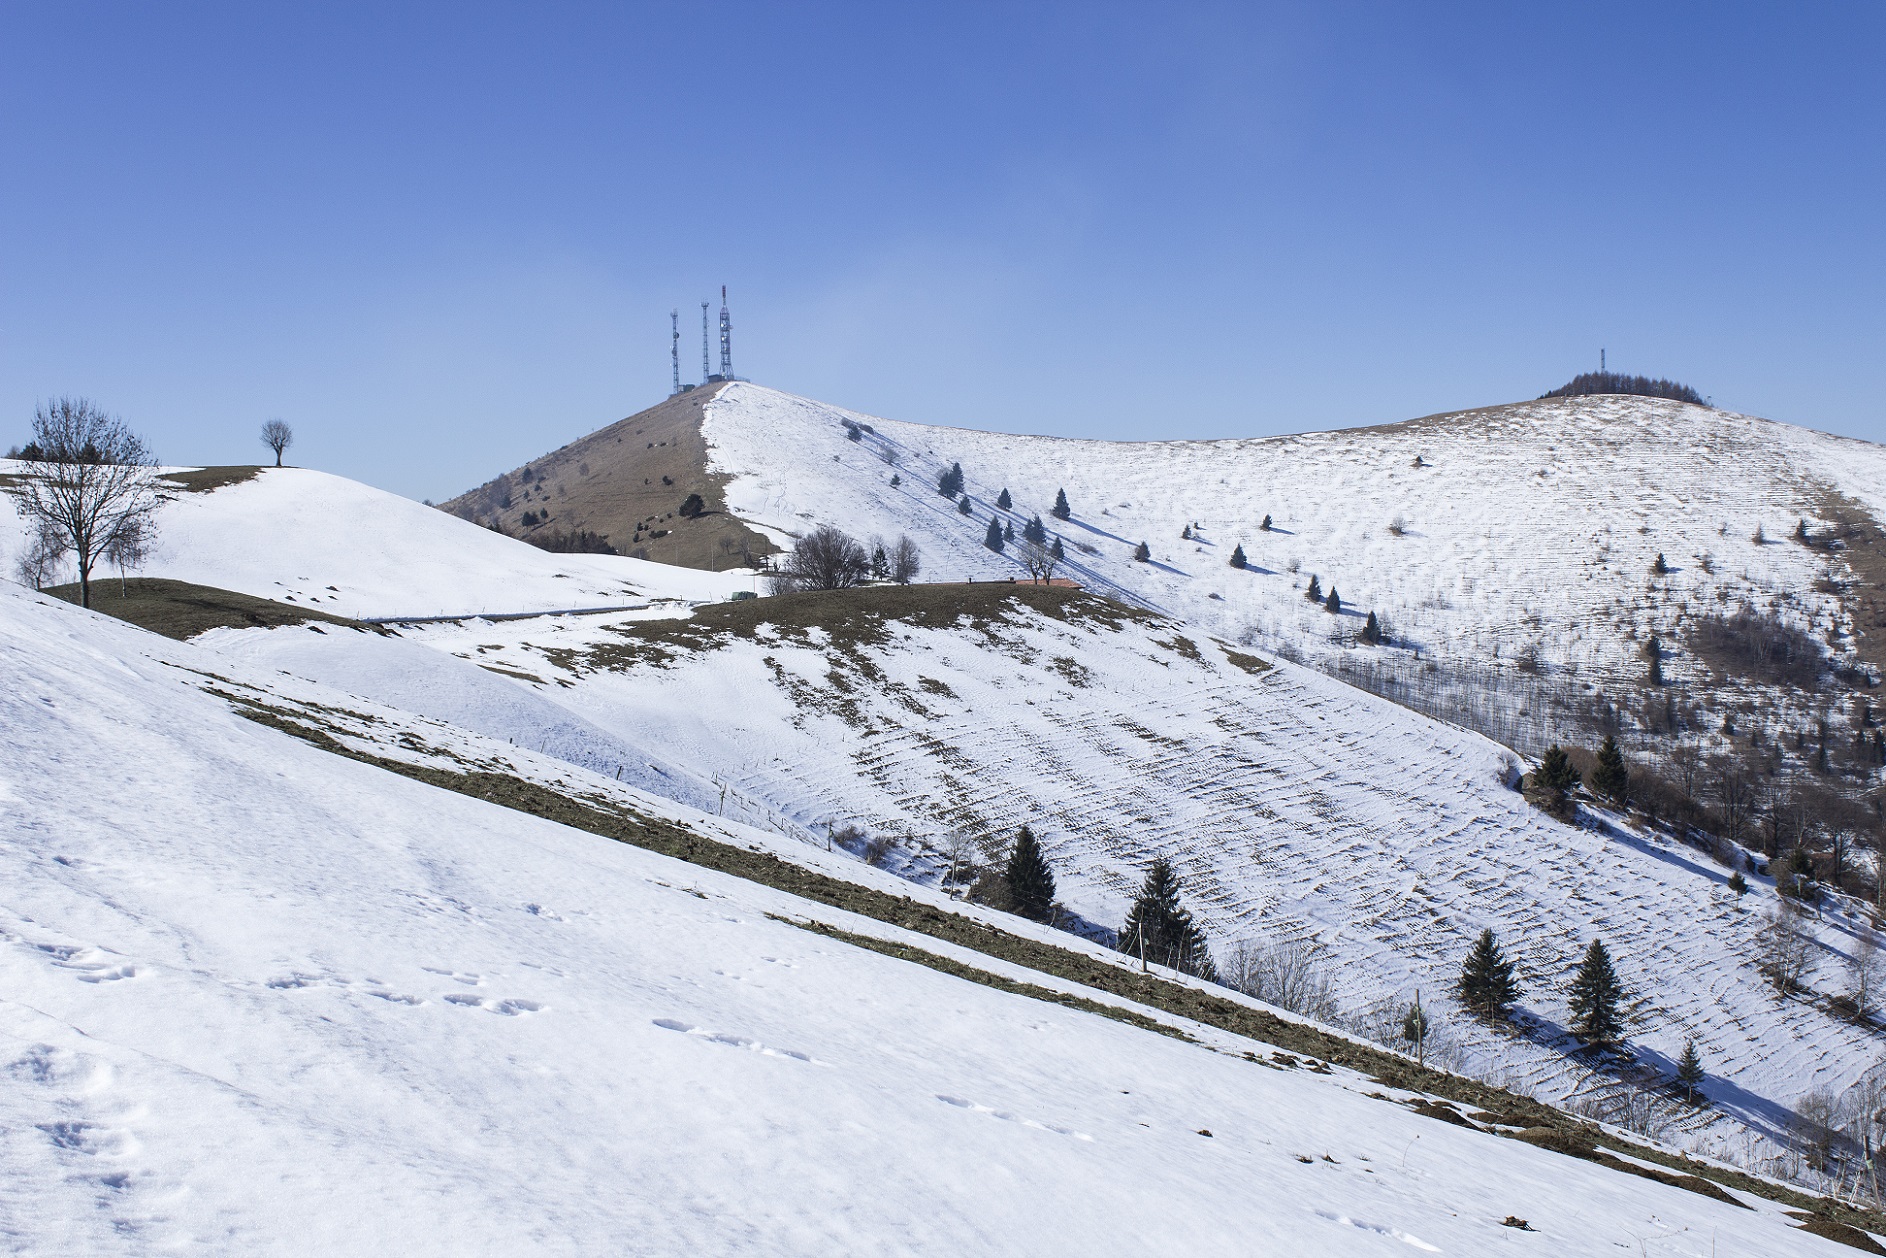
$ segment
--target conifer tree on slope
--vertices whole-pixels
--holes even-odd
[[[1118,946],[1122,952],[1208,980],[1217,978],[1204,934],[1179,901],[1180,884],[1168,861],[1159,859],[1154,862],[1120,932]]]
[[[1135,548],[1134,559],[1139,562],[1150,562],[1151,558],[1150,548],[1146,542],[1143,541]]]
[[[1235,545],[1229,561],[1231,567],[1242,570],[1247,567],[1247,559],[1240,542]]]
[[[1305,595],[1308,601],[1319,603],[1323,602],[1323,595],[1318,577],[1313,574],[1310,579]]]
[[[985,536],[985,546],[992,551],[999,553],[1003,551],[1005,542],[1001,525],[996,519],[992,518],[989,523]]]
[[[996,501],[996,505],[999,509],[1006,510],[1012,508],[1012,499],[1010,494],[1005,486],[1000,492]]]
[[[1339,614],[1343,607],[1338,592],[1332,586],[1324,605],[1325,611],[1331,614]]]
[[[973,510],[971,501],[968,495],[963,494],[958,504],[958,513],[965,516],[971,515]]]
[[[1568,1003],[1572,1014],[1572,1031],[1590,1044],[1612,1045],[1622,1036],[1623,1026],[1620,1008],[1624,990],[1602,941],[1594,938],[1570,987]]]
[[[1071,510],[1064,489],[1058,489],[1055,502],[1051,512],[1054,517],[1065,521],[1071,518]]]
[[[1591,785],[1594,790],[1617,805],[1622,806],[1626,800],[1629,783],[1629,773],[1621,751],[1612,735],[1607,735],[1598,753],[1596,766],[1593,772]]]
[[[1051,553],[1054,559],[1058,561],[1065,559],[1064,550],[1062,540],[1059,536],[1056,536],[1052,544]]]
[[[1580,774],[1572,767],[1568,755],[1555,743],[1543,755],[1539,769],[1527,776],[1526,793],[1536,805],[1561,820],[1569,820],[1576,809],[1571,795],[1581,781]]]
[[[942,496],[955,498],[963,493],[964,475],[959,463],[953,463],[950,468],[939,477],[938,491]]]
[[[1703,1082],[1705,1075],[1693,1038],[1686,1041],[1683,1053],[1679,1061],[1676,1074],[1677,1081],[1684,1086],[1687,1099],[1694,1100],[1696,1088]]]
[[[1381,639],[1380,623],[1375,612],[1371,610],[1368,614],[1362,634],[1363,640],[1372,644],[1379,643]]]
[[[1006,870],[1006,877],[1012,910],[1018,914],[1039,921],[1047,921],[1053,908],[1056,887],[1053,873],[1031,829],[1025,825],[1018,831]]]
[[[1047,537],[1045,526],[1038,515],[1034,515],[1025,525],[1023,531],[1023,536],[1026,541],[1038,545],[1046,545]]]
[[[1505,958],[1490,927],[1481,933],[1463,965],[1455,990],[1464,1007],[1489,1021],[1503,1019],[1519,995],[1514,963]]]

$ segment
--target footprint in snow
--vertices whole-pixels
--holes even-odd
[[[539,1002],[517,998],[497,1000],[479,997],[468,993],[453,992],[441,997],[446,1003],[467,1008],[480,1008],[493,1013],[505,1016],[516,1016],[543,1011],[547,1007]]]
[[[659,1018],[652,1021],[658,1027],[702,1038],[710,1042],[743,1049],[771,1057],[784,1058],[821,1066],[829,1066],[799,1051],[768,1046],[757,1040],[732,1034],[711,1032],[675,1019]]]
[[[101,948],[50,944],[36,944],[35,949],[52,958],[55,967],[72,971],[79,980],[91,983],[111,982],[136,977],[139,972],[135,965],[118,963],[111,959],[114,955]]]
[[[1373,1234],[1393,1238],[1422,1251],[1437,1253],[1442,1252],[1439,1248],[1399,1229],[1355,1220],[1347,1216],[1316,1209],[1315,1214],[1324,1220]]]
[[[449,969],[425,966],[421,967],[424,972],[448,978],[463,985],[476,987],[484,985],[484,978],[478,974],[457,972]]]
[[[975,1113],[986,1114],[995,1119],[1019,1123],[1025,1127],[1070,1137],[1085,1142],[1093,1142],[1093,1137],[1073,1129],[1024,1118],[1010,1112],[1002,1111],[963,1098],[939,1093],[936,1098],[946,1104]]]

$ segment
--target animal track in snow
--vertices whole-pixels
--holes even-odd
[[[655,1026],[704,1039],[709,1042],[743,1049],[771,1057],[791,1059],[809,1064],[829,1067],[828,1063],[820,1062],[809,1055],[799,1051],[768,1046],[752,1038],[725,1033],[714,1033],[675,1019],[660,1018],[652,1020]]]
[[[457,972],[453,970],[435,967],[426,966],[422,968],[424,972],[448,978],[463,985],[475,987],[484,985],[484,978],[479,974]]]
[[[80,982],[101,983],[136,977],[139,972],[135,965],[116,963],[110,959],[113,955],[102,949],[42,944],[37,946],[39,950],[55,958],[52,963],[56,967],[73,971]]]
[[[945,1094],[937,1094],[936,1099],[954,1107],[975,1113],[985,1114],[1002,1121],[1017,1122],[1023,1126],[1073,1138],[1085,1142],[1093,1142],[1093,1137],[1073,1129],[1024,1118],[1010,1112],[998,1110],[963,1098]]]

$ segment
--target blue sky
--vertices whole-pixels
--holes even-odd
[[[1246,435],[1372,423],[1531,397],[1596,364],[1685,380],[1724,406],[1875,440],[1886,439],[1886,5],[1159,5],[23,4],[0,0],[0,443],[24,432],[37,398],[82,393],[123,415],[174,462],[255,461],[259,423],[280,415],[298,430],[295,461],[439,499],[667,394],[669,309],[682,308],[684,379],[699,376],[698,303],[731,286],[737,370],[759,382],[896,419],[1128,439]]]

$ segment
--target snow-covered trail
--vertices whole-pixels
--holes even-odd
[[[0,1034],[9,1083],[0,1099],[0,1242],[15,1253],[1076,1253],[1124,1247],[1143,1253],[1609,1253],[1643,1242],[1665,1253],[1806,1255],[1827,1252],[1763,1202],[1752,1212],[1425,1118],[1362,1094],[1363,1081],[1277,1070],[1081,1012],[998,992],[808,933],[777,919],[809,911],[791,897],[420,785],[241,720],[191,672],[216,658],[0,585],[0,878]],[[1530,1219],[1536,1236],[1500,1226],[1508,1214]]]

